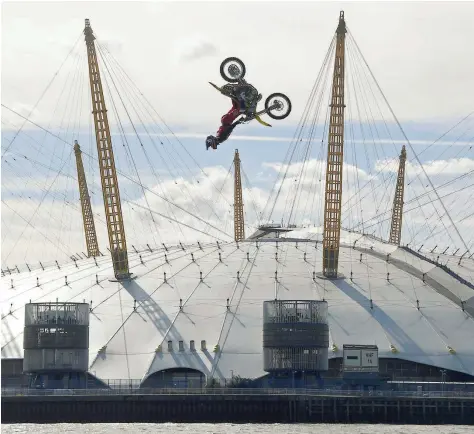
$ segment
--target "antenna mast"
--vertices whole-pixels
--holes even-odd
[[[406,150],[405,145],[403,145],[399,160],[399,165],[397,181],[395,195],[393,203],[392,217],[389,242],[400,246],[403,213],[404,191],[405,168],[406,158]]]
[[[234,179],[234,235],[235,241],[241,241],[245,239],[244,218],[243,206],[242,191],[241,177],[240,166],[240,159],[238,149],[235,150],[234,161],[235,176]]]
[[[85,174],[80,147],[76,139],[75,142],[74,149],[76,160],[79,190],[83,217],[84,230],[85,234],[88,257],[96,257],[100,255],[91,205]]]
[[[90,85],[97,146],[99,161],[101,181],[109,241],[115,277],[119,280],[130,278],[127,249],[120,197],[109,125],[95,46],[93,32],[88,19],[86,19],[84,32],[88,58]]]
[[[336,48],[334,65],[329,129],[325,195],[324,224],[323,251],[323,276],[336,279],[338,270],[338,263],[340,240],[343,161],[344,125],[344,80],[345,70],[344,66],[345,56],[345,40],[346,28],[343,11],[341,11],[337,31]]]

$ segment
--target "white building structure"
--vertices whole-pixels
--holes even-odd
[[[275,239],[274,235],[239,243],[205,243],[139,249],[129,252],[130,270],[133,274],[133,280],[120,282],[114,280],[110,256],[72,261],[66,264],[31,267],[31,271],[21,269],[1,278],[2,359],[23,358],[24,304],[53,301],[90,303],[89,372],[100,379],[146,379],[180,367],[220,380],[238,375],[247,379],[265,376],[263,356],[263,302],[269,300],[325,300],[328,304],[329,344],[328,352],[330,370],[342,364],[343,345],[377,345],[381,374],[400,376],[397,362],[417,372],[414,363],[429,367],[432,376],[438,376],[441,369],[474,376],[474,289],[435,265],[408,250],[374,240],[368,237],[343,231],[339,267],[342,278],[335,280],[321,279],[322,259],[320,235],[308,230],[295,229]],[[456,272],[467,280],[474,269],[474,259],[465,259]]]

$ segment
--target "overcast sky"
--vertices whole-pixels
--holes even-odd
[[[221,82],[218,70],[221,59],[231,55],[241,57],[247,64],[249,80],[265,94],[280,90],[286,92],[295,103],[293,121],[298,119],[337,26],[339,11],[344,10],[348,26],[398,116],[405,120],[430,120],[462,116],[472,109],[472,95],[474,91],[474,57],[470,51],[474,33],[474,2],[464,2],[173,2],[2,2],[2,101],[8,105],[33,105],[84,27],[84,19],[88,17],[100,41],[107,44],[110,50],[160,112],[172,123],[185,123],[193,119],[218,120],[221,112],[227,108],[228,102],[206,84],[210,80]]]
[[[225,180],[235,147],[239,148],[246,173],[255,189],[247,194],[263,208],[297,125],[336,28],[340,9],[344,10],[348,27],[395,113],[404,126],[416,152],[420,152],[440,135],[474,109],[474,57],[472,53],[474,2],[341,2],[60,2],[2,2],[2,103],[24,115],[28,114],[76,42],[73,54],[58,75],[31,118],[48,129],[61,124],[67,142],[79,137],[85,152],[96,155],[95,145],[88,133],[91,119],[87,91],[87,70],[83,37],[84,19],[88,17],[99,42],[111,53],[182,142],[184,152],[192,156],[189,167],[203,166],[218,186]],[[43,133],[24,130],[2,161],[2,193],[16,214],[2,205],[2,241],[9,242],[9,253],[36,207],[27,208],[17,195],[20,191],[39,201],[60,167],[65,166],[64,173],[75,176],[75,159],[66,145],[46,140]],[[229,107],[229,101],[210,87],[208,81],[220,83],[219,64],[227,56],[238,56],[247,64],[247,78],[265,97],[272,92],[282,91],[292,99],[293,113],[283,121],[274,121],[272,130],[253,124],[238,127],[233,138],[216,152],[205,152],[203,142],[207,134],[215,133],[222,115]],[[472,143],[474,121],[444,138],[420,157],[436,186],[473,169]],[[394,186],[383,173],[388,170],[394,180],[396,161],[404,140],[399,131],[391,139],[383,137],[372,147],[362,146],[360,133],[345,158],[347,163],[359,167],[361,179],[369,180],[379,171],[378,185],[391,186],[384,203],[389,207]],[[170,173],[159,157],[150,150],[151,164],[140,150],[140,143],[131,138],[130,145],[144,184],[168,195],[188,209],[203,209],[189,191],[197,185],[188,172],[181,174],[183,184],[175,191],[177,173]],[[65,112],[73,118],[67,101],[74,99],[74,90],[61,94],[62,87],[70,78],[85,95],[81,109],[82,125],[63,125]],[[74,180],[62,185],[60,176],[52,189],[64,193],[61,202],[50,202],[47,209],[60,216],[64,214],[64,200],[77,201]],[[72,240],[80,247],[83,239],[76,209],[68,216],[69,232],[64,228],[54,235],[66,244]],[[2,155],[23,120],[2,109]],[[11,158],[29,154],[34,149],[36,159],[48,164],[53,172],[41,171],[38,165],[32,169]],[[316,175],[323,176],[321,149],[315,146],[309,155]],[[90,186],[98,186],[97,163],[84,156]],[[132,169],[127,173],[126,156],[116,139],[115,145],[119,169],[137,179]],[[128,191],[130,197],[146,206],[164,207],[144,200],[143,191],[136,186]],[[212,205],[219,199],[209,193],[214,189],[202,178],[199,192]],[[422,193],[430,183],[425,179],[407,188],[414,195]],[[383,120],[395,132],[396,124],[385,106]],[[48,228],[48,217],[32,222],[38,227]],[[465,196],[456,196],[465,205],[471,198],[468,187]],[[223,203],[218,213],[229,214],[228,203]],[[411,175],[423,174],[419,167],[410,166]],[[155,171],[161,173],[168,189],[159,183]],[[473,224],[472,219],[463,222],[465,232]],[[99,190],[96,211],[102,213]],[[225,190],[231,202],[232,189],[230,184]],[[128,180],[119,178],[125,192]],[[36,146],[24,134],[36,137]],[[114,125],[113,111],[109,104],[109,115]],[[373,195],[365,208],[366,212],[374,200]],[[462,244],[447,237],[446,243]],[[409,147],[409,158],[417,165]],[[289,187],[281,194],[292,195]],[[353,167],[348,175],[359,173]],[[353,65],[348,55],[348,70]],[[168,238],[176,233],[169,229]],[[353,99],[347,106],[355,107]],[[40,236],[38,246],[45,242]]]

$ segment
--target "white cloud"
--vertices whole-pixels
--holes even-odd
[[[233,216],[232,212],[233,192],[232,178],[227,177],[227,169],[220,167],[204,167],[207,177],[201,174],[197,176],[198,183],[190,179],[179,178],[165,181],[150,187],[146,194],[147,200],[143,197],[129,200],[122,192],[122,206],[126,231],[129,247],[149,244],[161,246],[161,242],[176,244],[180,241],[184,243],[214,241],[218,239],[230,241],[233,236]],[[67,204],[58,200],[53,203],[50,199],[44,202],[34,217],[32,217],[39,204],[39,199],[26,201],[20,197],[6,200],[7,206],[2,203],[2,225],[7,234],[2,243],[2,266],[25,262],[50,261],[67,257],[65,251],[70,254],[85,251],[85,245],[80,207],[78,200],[73,204]],[[101,251],[106,251],[107,237],[103,207],[102,203],[97,203],[93,208],[97,233]],[[257,189],[243,191],[247,206],[245,211],[249,221],[246,231],[253,232],[252,225],[256,218],[250,203],[250,196],[260,204],[265,193]],[[176,206],[171,205],[159,196],[171,199]],[[176,224],[171,219],[179,220],[183,225]]]
[[[267,167],[272,169],[278,173],[285,173],[291,177],[298,177],[306,172],[313,174],[314,173],[318,173],[318,178],[324,179],[326,172],[326,161],[322,160],[312,159],[305,163],[301,162],[296,162],[289,165],[280,163],[263,163],[263,167]],[[344,176],[349,176],[353,177],[355,174],[361,180],[366,181],[372,179],[367,172],[354,166],[354,165],[346,163],[344,166]],[[305,177],[307,183],[309,177]]]
[[[143,196],[129,200],[126,194],[122,192],[122,205],[128,246],[139,246],[169,244],[214,241],[216,237],[226,240],[233,239],[233,179],[226,168],[220,166],[204,167],[207,177],[200,173],[194,178],[183,177],[166,180],[160,183],[147,184],[152,192],[146,192],[147,202]],[[70,254],[86,251],[79,203],[69,204],[59,201],[44,203],[31,223],[35,228],[27,227],[24,219],[29,220],[38,204],[38,200],[7,199],[8,207],[2,204],[2,266],[13,266],[17,263],[58,260],[67,256],[64,251]],[[384,184],[381,178],[347,165],[347,170],[353,175],[357,172],[365,181],[374,181],[367,189],[357,190],[352,177],[347,177],[343,192],[343,227],[351,228],[363,219],[364,224],[356,227],[386,238],[390,223],[391,204],[393,199],[394,184]],[[429,194],[415,202],[411,199],[427,191],[419,182],[406,187],[403,239],[406,243],[414,238],[415,245],[428,244],[460,246],[460,242],[440,206]],[[280,198],[274,209],[272,220],[279,223],[283,216],[286,225],[293,201],[295,206],[291,223],[320,227],[323,221],[324,178],[314,181],[313,174],[322,174],[326,166],[317,160],[310,160],[307,165],[309,175],[301,179],[299,189],[291,178],[281,186]],[[444,200],[465,239],[469,243],[474,225],[473,217],[460,221],[469,214],[469,190],[463,190],[454,195],[449,193],[466,184],[456,184],[440,193],[447,196]],[[254,205],[259,213],[265,208],[270,192],[271,185],[266,187],[254,187],[244,189],[244,205],[247,235],[252,233],[257,223]],[[106,253],[107,241],[103,207],[101,197],[93,207],[100,248]],[[274,180],[276,173],[283,167],[277,163],[264,163],[260,169],[261,178]],[[301,163],[291,164],[288,171],[293,177],[300,173]],[[172,206],[160,197],[165,195],[182,209]],[[179,225],[157,213],[171,217],[187,225]],[[427,202],[422,211],[416,206]],[[147,206],[155,212],[152,218]],[[22,237],[13,249],[14,244],[23,232]],[[14,209],[23,219],[8,208]],[[189,214],[198,215],[201,221]],[[121,181],[121,192],[125,190]]]
[[[38,118],[39,113],[38,109],[34,107],[34,104],[31,104],[19,102],[14,102],[10,108],[18,113],[24,117],[30,119]],[[26,127],[30,126],[30,124],[23,119],[20,119],[20,124],[21,126],[24,122]],[[18,118],[17,121],[18,123]]]
[[[193,35],[188,38],[179,40],[175,42],[175,47],[177,54],[178,60],[189,61],[193,61],[207,57],[211,57],[217,55],[218,51],[219,51],[216,45],[207,40],[206,40],[201,37],[196,35]]]
[[[408,161],[406,164],[406,171],[409,176],[422,175],[424,170],[429,177],[434,176],[460,175],[474,170],[474,159],[468,158],[452,158],[448,160],[442,160],[430,161],[423,163],[423,168],[417,163]],[[392,159],[388,160],[382,160],[377,162],[375,166],[376,171],[385,172],[397,173],[399,162],[397,159]]]

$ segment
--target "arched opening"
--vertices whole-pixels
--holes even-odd
[[[148,377],[147,377],[140,386],[140,388],[204,388],[206,381],[206,377],[201,371],[189,368],[171,368],[155,372]]]

